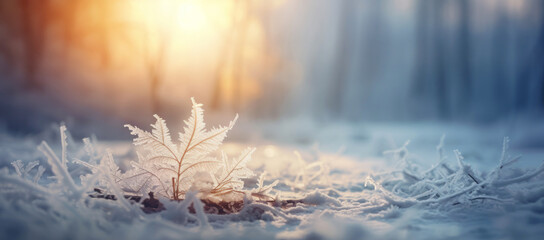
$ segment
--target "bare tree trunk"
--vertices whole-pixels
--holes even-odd
[[[461,89],[463,90],[459,105],[462,113],[466,113],[470,111],[470,104],[472,96],[472,81],[471,66],[470,62],[471,58],[470,33],[470,27],[471,17],[470,4],[469,0],[459,0],[458,2],[460,6],[460,27],[458,35],[459,59],[460,77]]]
[[[242,102],[242,94],[241,90],[242,86],[241,78],[242,78],[244,74],[245,61],[244,57],[245,53],[247,36],[247,32],[249,25],[248,19],[252,11],[252,5],[251,1],[247,0],[240,0],[243,1],[241,7],[243,11],[242,17],[238,31],[238,35],[235,49],[233,59],[233,108],[235,112],[240,111]]]
[[[22,35],[24,47],[24,63],[23,67],[24,71],[25,81],[24,88],[29,89],[38,90],[42,88],[42,84],[38,78],[37,74],[42,60],[45,43],[45,31],[47,18],[48,2],[45,1],[21,0],[19,2],[21,10]]]
[[[61,23],[63,31],[62,39],[66,46],[73,45],[75,44],[76,30],[76,15],[80,9],[81,1],[74,0],[72,1],[65,1],[62,13]],[[64,49],[68,52],[68,47]]]
[[[5,27],[5,34],[0,35],[0,61],[4,60],[6,63],[16,62],[16,54],[14,53],[12,45],[10,40],[12,40],[14,34],[13,34],[15,26],[11,23],[13,20],[11,15],[5,13],[12,12],[17,9],[18,5],[14,7],[10,2],[0,2],[0,26]],[[0,65],[0,73],[4,73],[4,71],[12,71],[7,63]]]
[[[331,79],[332,86],[331,87],[331,92],[330,109],[335,117],[339,117],[343,113],[342,109],[343,105],[343,96],[348,75],[350,61],[352,58],[351,49],[353,46],[353,39],[354,37],[352,33],[353,29],[350,29],[350,24],[354,24],[355,22],[353,10],[355,1],[349,0],[341,0],[339,4],[341,5],[340,8],[338,27],[339,31],[337,35],[338,37],[336,44],[336,54]]]
[[[242,0],[235,0],[234,11],[231,17],[232,24],[227,32],[226,41],[224,41],[222,47],[221,52],[218,56],[218,60],[216,65],[215,74],[215,81],[212,98],[211,104],[211,108],[217,110],[221,108],[224,100],[223,92],[224,90],[224,72],[230,62],[229,61],[232,55],[236,49],[235,46],[235,42],[237,28],[236,23],[236,16],[240,13],[241,9],[240,5]]]
[[[149,56],[147,64],[147,68],[149,76],[150,84],[151,107],[151,111],[155,114],[161,114],[162,108],[161,110],[160,91],[160,87],[163,81],[162,72],[162,68],[164,52],[165,47],[163,42],[162,42],[155,56]]]
[[[241,79],[243,75],[245,63],[244,57],[245,51],[246,34],[247,30],[247,25],[243,24],[240,34],[237,46],[237,50],[234,56],[233,65],[233,107],[234,111],[239,111],[241,107],[242,99],[242,91],[241,93],[242,84]]]
[[[416,20],[416,50],[414,62],[415,62],[414,71],[414,76],[412,88],[412,92],[416,98],[424,99],[423,95],[428,92],[428,87],[429,81],[428,70],[430,62],[429,59],[429,24],[430,20],[429,15],[429,0],[421,0],[417,1]]]
[[[164,62],[164,56],[165,52],[168,42],[168,36],[163,36],[158,43],[158,47],[154,53],[151,48],[149,39],[148,37],[147,46],[144,46],[145,50],[144,55],[144,61],[150,82],[151,111],[155,114],[161,114],[160,87],[163,81],[162,69]]]
[[[447,84],[445,64],[444,40],[443,21],[444,5],[444,1],[432,1],[433,8],[433,18],[434,22],[433,31],[433,49],[434,71],[433,77],[436,82],[435,98],[438,115],[440,119],[445,120],[450,118],[449,99],[449,90]]]
[[[493,50],[491,54],[491,60],[493,71],[491,76],[495,82],[492,87],[493,87],[494,97],[496,104],[493,115],[499,116],[504,113],[507,113],[508,102],[507,95],[508,90],[507,87],[507,57],[506,52],[509,45],[504,41],[507,41],[507,34],[506,29],[508,26],[508,19],[502,9],[497,9],[498,13],[498,18],[495,24],[492,37]]]
[[[112,5],[111,1],[101,1],[96,3],[99,4],[101,9],[99,23],[98,22],[99,28],[99,34],[100,34],[98,43],[99,47],[100,61],[104,68],[109,68],[111,59],[110,58],[110,30],[112,22],[111,16],[113,16]]]
[[[383,22],[384,0],[373,0],[368,2],[373,4],[369,5],[372,7],[368,17],[366,17],[366,22],[368,23],[366,26],[366,31],[362,34],[365,34],[365,40],[364,49],[365,59],[363,67],[364,71],[364,77],[367,82],[371,83],[376,82],[379,78],[380,70],[382,62],[382,57],[384,52],[381,46],[385,45],[384,44],[383,32],[384,32],[382,28],[385,26]]]
[[[161,112],[160,97],[159,91],[160,89],[161,79],[159,71],[156,66],[152,65],[153,66],[149,66],[150,88],[151,98],[151,109],[154,114],[160,114]]]
[[[540,95],[540,110],[544,110],[544,57],[544,2],[541,1],[539,6],[540,12],[540,33],[538,37],[539,48],[539,52],[538,56],[540,56],[540,58],[537,64],[538,64],[536,69],[540,69],[541,70],[539,79],[540,79],[541,88]]]
[[[539,71],[542,71],[544,64],[544,2],[539,2],[540,20],[541,28],[534,46],[530,49],[530,53],[523,59],[518,71],[515,90],[516,91],[515,98],[515,107],[516,111],[520,111],[527,110],[530,105],[530,81],[534,78],[534,74],[539,74]],[[544,85],[540,96],[544,105]],[[537,76],[537,80],[542,80],[544,83],[544,72],[541,76]]]

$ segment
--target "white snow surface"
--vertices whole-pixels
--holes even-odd
[[[539,239],[544,233],[544,149],[515,144],[518,136],[509,141],[503,141],[504,132],[495,127],[486,128],[466,126],[436,125],[361,125],[339,124],[326,127],[296,123],[307,128],[269,127],[263,126],[261,132],[242,142],[228,141],[222,148],[227,154],[236,154],[251,145],[258,148],[248,165],[258,176],[245,181],[245,187],[248,191],[256,187],[259,173],[266,172],[265,185],[280,181],[270,193],[278,200],[296,199],[302,202],[293,207],[281,208],[262,204],[247,196],[242,212],[229,215],[205,214],[196,195],[188,194],[182,202],[160,199],[167,209],[158,213],[144,214],[139,205],[123,199],[116,201],[87,197],[98,179],[80,177],[91,172],[81,165],[74,163],[75,159],[91,163],[99,162],[109,148],[119,168],[126,171],[129,161],[136,157],[130,142],[101,142],[91,139],[93,149],[67,135],[67,147],[58,139],[47,139],[48,145],[40,144],[37,137],[16,137],[0,134],[0,232],[0,239],[295,239]],[[111,182],[108,191],[117,196],[124,194]],[[191,214],[187,208],[193,202],[197,213]],[[441,145],[440,139],[443,134],[447,135]],[[46,171],[40,177],[40,166]],[[272,129],[287,129],[283,133]],[[524,139],[530,143],[537,141]]]

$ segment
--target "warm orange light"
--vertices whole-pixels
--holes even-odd
[[[181,31],[190,31],[192,32],[201,30],[206,27],[207,21],[206,15],[201,5],[194,1],[183,1],[180,5],[176,13],[176,19]]]
[[[100,2],[91,1],[78,9],[78,28],[83,34],[77,34],[84,43],[103,40],[110,58],[108,63],[111,71],[119,77],[107,80],[112,88],[121,89],[133,88],[131,96],[139,96],[142,100],[151,99],[151,82],[154,76],[159,75],[160,83],[157,91],[162,104],[173,106],[189,96],[199,97],[206,105],[213,101],[219,102],[220,106],[237,110],[264,93],[263,82],[270,78],[268,74],[278,63],[277,56],[267,41],[267,32],[262,23],[262,13],[277,6],[282,0],[267,1],[209,0],[128,0],[112,4],[108,1]],[[100,51],[90,51],[79,56],[90,64],[101,61]],[[132,114],[129,109],[126,114]]]

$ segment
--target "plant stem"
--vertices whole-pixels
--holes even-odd
[[[172,177],[172,182],[173,196],[176,201],[178,198],[175,187],[175,179],[176,178]]]

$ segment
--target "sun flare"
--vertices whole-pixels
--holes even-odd
[[[199,5],[194,1],[185,1],[180,4],[176,13],[176,23],[179,24],[180,30],[185,31],[197,31],[206,28],[207,20],[205,12],[203,10],[201,5]]]

